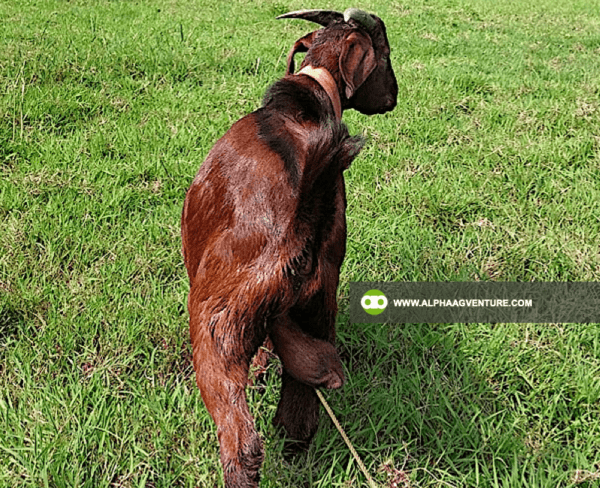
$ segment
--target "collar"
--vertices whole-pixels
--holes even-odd
[[[341,120],[342,116],[341,102],[337,86],[333,77],[327,69],[323,68],[314,68],[308,64],[296,74],[298,75],[303,74],[312,78],[319,83],[328,95],[332,103],[337,120]]]

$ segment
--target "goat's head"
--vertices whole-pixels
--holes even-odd
[[[299,18],[320,24],[325,27],[307,35],[296,41],[288,56],[286,74],[292,74],[294,70],[294,53],[299,52],[308,52],[301,66],[324,67],[333,75],[338,84],[343,108],[353,108],[368,115],[390,111],[396,106],[398,89],[390,58],[390,49],[383,21],[378,17],[358,9],[350,8],[343,13],[323,10],[306,10],[287,13],[276,18]]]

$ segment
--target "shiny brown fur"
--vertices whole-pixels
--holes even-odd
[[[188,305],[196,380],[207,408],[217,426],[225,484],[227,488],[257,487],[263,455],[262,443],[247,407],[245,392],[251,360],[263,342],[270,337],[283,365],[281,399],[273,422],[284,429],[289,438],[307,444],[316,432],[319,406],[314,387],[337,388],[344,383],[344,373],[335,346],[336,291],[346,246],[345,195],[343,172],[362,148],[362,138],[349,136],[345,125],[335,120],[330,98],[314,78],[288,75],[268,89],[263,107],[237,121],[211,150],[186,195],[182,218],[182,239],[184,259],[190,282]],[[367,107],[366,112],[391,110],[396,102],[397,89],[389,61],[382,59],[370,38],[356,23],[337,24],[320,30],[293,47],[288,64],[301,44],[313,66],[329,69],[339,87],[343,108]],[[363,98],[355,95],[370,79],[374,87],[382,83],[382,77],[389,81],[378,97],[367,89]],[[340,67],[340,57],[346,51],[349,65]],[[327,43],[328,29],[335,31],[335,41]],[[312,54],[311,47],[316,40],[318,49]],[[384,31],[385,50],[389,54]]]

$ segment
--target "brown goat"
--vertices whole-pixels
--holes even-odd
[[[384,24],[378,17],[351,8],[344,13],[327,11],[303,11],[286,14],[279,18],[302,18],[325,26],[297,40],[289,54],[286,76],[268,88],[261,108],[237,121],[211,150],[186,195],[182,218],[183,255],[190,282],[188,305],[196,380],[207,408],[217,426],[225,484],[227,488],[257,487],[264,450],[247,406],[245,390],[251,360],[265,340],[270,338],[283,364],[281,396],[274,423],[284,429],[288,437],[307,445],[317,429],[319,406],[314,387],[337,388],[344,383],[344,373],[335,346],[336,292],[346,244],[344,172],[363,146],[361,137],[351,137],[341,120],[342,110],[353,108],[365,114],[384,113],[395,108],[398,88],[389,58],[390,51]],[[307,52],[299,73],[294,76],[294,53]]]

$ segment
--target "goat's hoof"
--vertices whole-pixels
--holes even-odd
[[[293,462],[294,458],[298,455],[307,452],[310,446],[310,441],[302,441],[285,438],[282,454],[285,460],[289,462]]]
[[[326,360],[320,380],[316,386],[327,389],[337,389],[344,385],[345,379],[342,365],[338,355],[334,348],[333,354],[327,356]]]
[[[326,389],[337,389],[344,385],[344,374],[333,370],[328,372],[326,376],[324,377],[322,382],[319,386]]]

